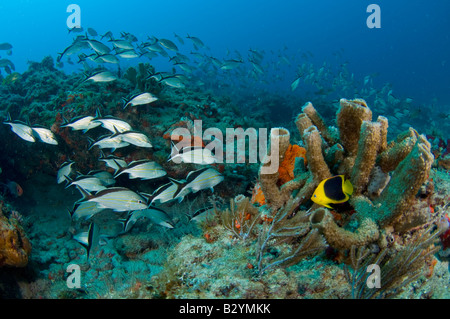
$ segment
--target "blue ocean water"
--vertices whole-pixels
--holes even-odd
[[[435,97],[441,104],[448,105],[450,98],[450,55],[449,21],[447,15],[450,5],[446,0],[428,2],[419,0],[411,1],[357,1],[346,0],[337,2],[332,0],[310,1],[253,1],[200,1],[144,1],[130,0],[125,4],[120,1],[44,1],[1,1],[0,6],[0,41],[14,44],[13,59],[19,73],[27,68],[27,60],[39,61],[46,55],[55,56],[71,43],[73,37],[67,34],[66,21],[70,13],[66,12],[67,6],[73,3],[80,5],[82,26],[95,28],[101,35],[110,30],[115,34],[124,31],[134,34],[142,42],[149,36],[173,39],[173,32],[183,36],[189,34],[197,36],[210,48],[211,56],[224,57],[227,50],[238,50],[244,57],[251,48],[267,52],[283,50],[288,58],[306,50],[314,54],[314,61],[319,64],[326,60],[333,64],[333,53],[342,51],[342,59],[349,62],[349,70],[360,78],[372,74],[379,74],[375,81],[380,85],[387,82],[392,83],[398,96],[411,97],[425,104]],[[365,11],[370,3],[377,3],[381,9],[381,29],[369,29],[365,23],[369,14]],[[295,63],[283,84],[285,89],[294,76]]]

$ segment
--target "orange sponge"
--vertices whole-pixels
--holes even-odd
[[[305,165],[307,164],[306,155],[306,149],[295,144],[289,146],[285,153],[283,161],[281,162],[278,170],[279,176],[278,182],[278,186],[280,186],[293,179],[294,179],[295,158],[300,157],[304,157]]]
[[[258,181],[254,187],[252,191],[251,203],[253,204],[257,204],[260,206],[265,205],[265,197],[262,191],[260,183]]]

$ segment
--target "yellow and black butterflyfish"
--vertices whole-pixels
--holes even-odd
[[[348,201],[353,192],[353,187],[350,181],[345,179],[344,175],[338,175],[326,179],[320,182],[313,194],[311,200],[316,203],[326,207],[332,209],[331,204],[340,204]]]

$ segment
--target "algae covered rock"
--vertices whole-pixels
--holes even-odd
[[[13,267],[24,267],[27,265],[29,256],[31,252],[31,245],[23,229],[15,218],[7,219],[0,211],[0,267],[8,266]]]

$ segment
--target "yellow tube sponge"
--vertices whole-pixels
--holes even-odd
[[[289,197],[281,193],[277,185],[279,177],[278,169],[290,144],[290,131],[284,128],[272,128],[270,132],[270,149],[264,163],[261,167],[259,177],[261,188],[265,198],[265,202],[275,208],[280,208]]]
[[[309,127],[314,125],[313,124],[309,117],[304,113],[299,113],[295,121],[295,123],[300,134],[300,136],[302,136],[304,131],[305,130]]]
[[[323,155],[322,148],[322,139],[319,131],[316,126],[311,126],[305,130],[304,130],[302,138],[306,148],[306,155],[308,163],[308,167],[312,174],[314,179],[317,184],[321,181],[332,176]]]
[[[320,114],[319,114],[310,101],[303,106],[302,110],[308,117],[317,128],[320,132],[323,138],[328,144],[332,145],[336,143],[336,137],[333,136],[325,122]]]
[[[417,193],[422,185],[428,177],[434,157],[430,150],[430,145],[423,136],[419,136],[418,140],[411,152],[399,164],[394,171],[388,184],[379,197],[371,201],[367,198],[363,196],[356,196],[351,198],[350,202],[358,213],[359,218],[371,217],[381,227],[388,225],[394,221],[402,214],[407,213],[408,209],[413,202]]]
[[[379,232],[377,224],[372,219],[368,218],[362,220],[357,230],[353,232],[346,230],[336,224],[332,215],[328,209],[322,208],[318,208],[310,215],[310,222],[312,227],[318,229],[321,234],[325,237],[329,245],[337,249],[349,249],[353,246],[362,246],[379,239]]]
[[[340,99],[340,107],[337,114],[337,123],[339,130],[340,142],[349,155],[352,156],[356,155],[360,133],[361,126],[364,121],[372,121],[372,113],[363,99],[358,99],[352,100]]]
[[[409,128],[409,130],[398,135],[395,141],[390,142],[386,149],[381,153],[377,161],[381,169],[386,173],[394,170],[401,161],[410,153],[417,141],[419,135],[413,128]]]
[[[381,140],[381,123],[363,121],[361,128],[356,157],[351,173],[350,179],[354,190],[354,195],[357,195],[361,193],[366,189],[369,182],[370,174],[375,164]]]

